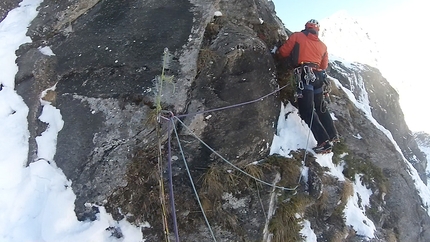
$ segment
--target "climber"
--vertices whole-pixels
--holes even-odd
[[[327,84],[325,70],[328,66],[328,57],[326,45],[318,38],[319,26],[318,21],[311,19],[305,25],[305,29],[300,32],[293,33],[282,45],[277,51],[277,59],[289,62],[288,65],[294,67],[294,73],[296,78],[298,107],[300,116],[309,126],[317,142],[317,146],[312,149],[317,153],[328,153],[332,151],[333,143],[339,141],[338,135],[331,116],[327,109],[327,104],[324,100],[323,95],[323,85]]]

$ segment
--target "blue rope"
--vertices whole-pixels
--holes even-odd
[[[284,190],[290,191],[294,191],[299,186],[297,186],[294,188],[288,188],[275,185],[273,185],[260,179],[255,177],[244,171],[235,165],[230,162],[213,149],[208,145],[193,132],[181,121],[178,117],[174,116],[188,131],[193,136],[210,150],[225,162],[237,170],[249,177],[266,185]]]
[[[213,232],[206,215],[205,213],[196,189],[186,160],[179,138],[175,125],[173,125],[173,127],[178,144],[182,157],[187,172],[194,192],[199,205],[205,220],[210,232],[212,237],[215,242],[217,241],[215,237]],[[173,119],[171,117],[171,123],[175,124],[174,123]]]
[[[173,123],[169,122],[168,131],[168,166],[169,186],[169,190],[171,204],[172,210],[172,214],[174,227],[175,239],[176,242],[179,242],[179,237],[178,230],[176,213],[174,197],[173,188],[172,168],[171,153],[171,134],[172,124]]]
[[[314,116],[314,105],[312,105],[312,113],[311,117],[309,130],[308,133],[306,145],[305,150],[303,161],[304,164],[302,165],[305,165],[305,162],[307,157],[308,151],[308,147],[309,141],[311,130],[312,125]],[[298,183],[302,182],[301,181],[302,175],[300,175]]]

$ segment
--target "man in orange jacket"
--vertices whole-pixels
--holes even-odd
[[[319,26],[318,21],[311,19],[305,25],[305,29],[300,32],[296,32],[291,35],[279,49],[277,53],[280,60],[287,60],[293,65],[297,83],[298,103],[299,112],[301,117],[308,125],[311,129],[314,136],[317,141],[317,146],[312,149],[317,153],[330,153],[333,146],[333,142],[338,142],[339,140],[337,132],[334,126],[332,118],[326,107],[326,103],[323,98],[323,86],[325,82],[325,70],[328,66],[328,57],[326,45],[318,38]]]

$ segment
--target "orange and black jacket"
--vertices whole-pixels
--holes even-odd
[[[327,48],[325,44],[319,39],[316,33],[312,30],[303,30],[300,32],[296,32],[291,35],[279,49],[278,54],[281,58],[287,58],[291,61],[293,66],[296,67],[303,63],[313,63],[318,65],[318,69],[325,70],[328,66],[328,59]]]

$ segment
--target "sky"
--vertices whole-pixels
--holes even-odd
[[[287,0],[272,0],[275,5],[276,12],[287,28],[293,32],[302,30],[306,22],[311,19],[315,19],[319,21],[332,15],[340,10],[345,10],[352,16],[359,19],[363,18],[377,19],[392,11],[397,9],[408,3],[416,1],[404,0],[348,0],[344,1],[334,0],[328,0],[324,1],[316,0],[305,0],[301,1]]]
[[[28,25],[37,14],[36,8],[43,0],[24,0],[19,7],[11,11],[0,24],[0,65],[2,69],[0,80],[4,86],[0,93],[0,163],[0,240],[6,242],[67,242],[72,241],[87,242],[129,242],[143,241],[141,229],[150,225],[146,223],[136,226],[124,220],[114,221],[112,217],[103,207],[99,207],[100,212],[95,221],[78,221],[74,211],[74,202],[76,197],[71,186],[71,182],[57,165],[54,159],[57,145],[57,135],[67,123],[63,121],[61,111],[48,102],[40,100],[43,109],[39,118],[43,122],[47,123],[47,129],[36,139],[38,148],[36,161],[26,167],[29,144],[29,133],[27,119],[29,108],[15,90],[14,78],[18,70],[15,52],[21,44],[30,43],[31,39],[26,34]],[[270,152],[288,156],[290,150],[304,148],[311,152],[316,143],[307,126],[300,118],[297,111],[290,103],[281,108],[278,123],[278,129],[272,142]],[[369,199],[372,192],[357,179],[354,185],[355,193],[350,198],[345,209],[346,222],[360,235],[370,238],[374,237],[374,225],[365,215],[365,206],[370,206]],[[341,180],[345,180],[342,173],[343,165],[335,166],[332,161],[333,153],[323,155],[315,155],[319,164],[329,169],[329,173]],[[425,205],[430,205],[430,191],[420,179],[415,169],[410,164],[410,175],[415,179],[415,185]],[[389,132],[382,127],[372,118],[368,104],[365,100],[356,100],[348,90],[343,89],[356,106],[364,111],[369,119],[395,143]],[[304,220],[302,234],[310,241],[315,241],[316,236],[309,221]],[[116,239],[105,229],[113,227],[122,232],[124,238]],[[40,48],[41,53],[47,55],[55,55],[49,47]],[[342,89],[341,85],[336,79],[332,80]],[[286,112],[292,113],[285,119]],[[47,90],[41,93],[42,98]],[[308,179],[304,171],[304,179]],[[53,91],[55,86],[49,88]]]
[[[362,27],[368,31],[370,36],[377,44],[381,56],[379,69],[383,75],[400,94],[400,101],[409,129],[414,132],[423,131],[430,133],[430,126],[423,117],[425,114],[421,104],[427,103],[427,93],[430,88],[430,78],[423,75],[420,68],[430,55],[430,48],[424,35],[425,28],[423,28],[428,21],[427,2],[423,0],[381,0],[343,1],[333,0],[323,1],[311,0],[303,1],[281,0],[273,0],[278,17],[282,20],[286,28],[294,32],[302,30],[306,22],[311,19],[323,20],[340,11],[345,11],[353,18],[357,20]],[[326,43],[330,54],[330,43]]]

